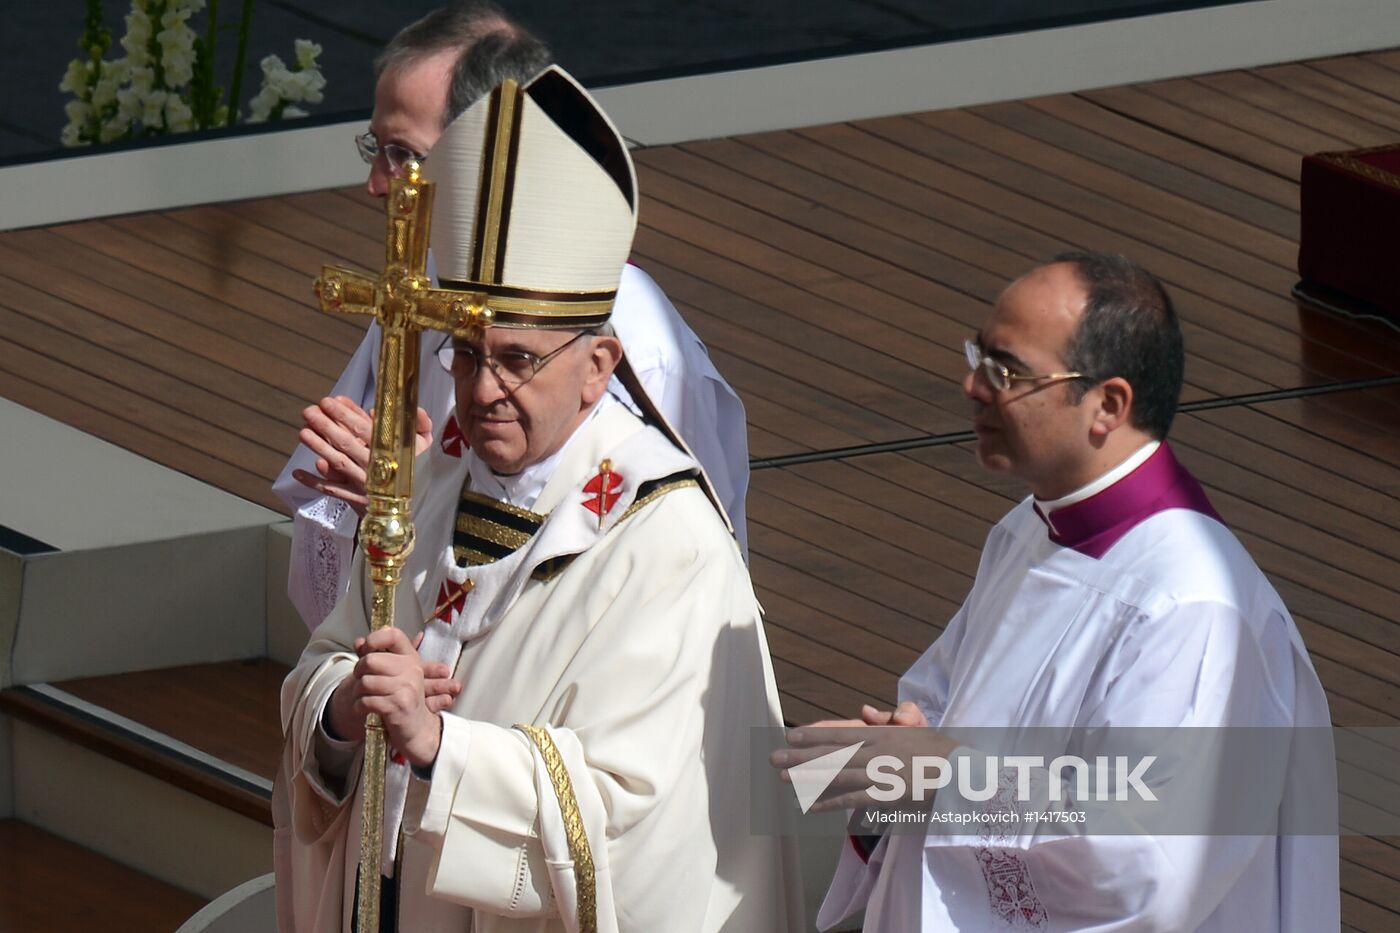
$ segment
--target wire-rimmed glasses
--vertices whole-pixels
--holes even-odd
[[[452,337],[446,338],[436,351],[437,358],[441,366],[456,378],[475,379],[484,359],[491,371],[504,385],[515,388],[528,383],[551,360],[579,339],[594,334],[593,330],[585,330],[577,333],[563,344],[543,356],[516,349],[509,349],[490,354],[485,354],[466,343],[455,344]]]
[[[1012,373],[1008,368],[984,353],[972,339],[964,339],[964,348],[967,361],[972,371],[976,372],[980,370],[992,388],[998,391],[1006,391],[1014,382],[1025,381],[1083,379],[1092,378],[1087,375],[1076,371],[1044,374],[1034,374],[1024,375]]]
[[[409,161],[416,160],[421,163],[426,159],[426,155],[417,153],[407,147],[393,143],[380,144],[372,129],[354,137],[356,147],[364,162],[372,165],[382,151],[392,176],[401,176],[404,167]]]

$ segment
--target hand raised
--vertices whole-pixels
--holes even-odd
[[[868,705],[863,706],[861,712],[862,720],[866,725],[877,726],[889,725],[915,727],[924,726],[928,724],[926,719],[917,705],[909,701],[905,701],[892,711],[882,711]]]
[[[347,396],[325,397],[318,403],[303,410],[304,426],[298,435],[301,442],[316,455],[316,474],[298,470],[292,476],[299,482],[322,493],[345,501],[362,517],[367,506],[366,477],[373,426],[372,415]],[[415,452],[420,454],[432,441],[432,422],[425,410],[417,409]]]

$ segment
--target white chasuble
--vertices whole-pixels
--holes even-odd
[[[1045,727],[1330,727],[1326,699],[1295,625],[1272,587],[1164,443],[1126,478],[1082,502],[1044,514],[1027,498],[990,532],[972,590],[943,633],[900,681],[899,700],[916,702],[933,728],[1041,729]],[[871,851],[849,839],[817,922],[824,929],[865,907],[867,933],[903,933],[914,930],[995,933],[1002,931],[1171,931],[1319,933],[1339,927],[1337,838],[1329,835],[1074,835],[1020,822],[885,836]],[[1030,769],[1030,781],[1045,780],[1044,769]],[[1279,788],[1259,786],[1259,795],[1279,794]],[[1315,805],[1336,808],[1324,795]]]
[[[407,931],[784,931],[801,927],[796,854],[787,840],[750,834],[749,728],[782,724],[760,617],[740,552],[714,507],[691,479],[696,463],[622,405],[613,405],[580,426],[532,509],[517,509],[462,490],[470,451],[437,443],[421,458],[413,511],[418,537],[396,596],[397,625],[412,638],[423,631],[422,656],[451,663],[464,689],[443,719],[442,745],[428,781],[391,765],[386,798],[386,831],[394,836],[399,929]],[[299,933],[327,933],[349,929],[360,832],[359,763],[329,747],[318,722],[330,693],[355,663],[350,647],[366,630],[368,586],[358,557],[355,586],[320,628],[282,690],[286,749],[278,789],[278,894],[285,925]]]

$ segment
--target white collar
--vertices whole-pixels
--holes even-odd
[[[1048,501],[1037,498],[1033,502],[1042,515],[1048,515],[1057,510],[1087,499],[1108,488],[1131,473],[1155,453],[1161,442],[1157,440],[1151,440],[1119,464],[1096,479],[1062,497]]]
[[[477,457],[468,457],[468,469],[472,490],[521,508],[532,509],[559,465],[566,452],[587,424],[599,413],[617,402],[611,394],[605,392],[564,444],[550,456],[511,475],[498,474]]]

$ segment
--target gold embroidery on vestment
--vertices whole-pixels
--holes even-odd
[[[568,850],[574,865],[578,903],[577,925],[580,933],[594,933],[598,930],[595,868],[584,825],[568,770],[552,737],[544,727],[517,724],[516,728],[520,729],[538,748],[558,800],[565,831]]]
[[[496,522],[489,518],[468,513],[458,513],[455,525],[456,530],[476,537],[497,545],[514,550],[524,545],[530,540],[531,534]]]
[[[531,521],[538,525],[543,523],[547,516],[482,494],[468,489],[463,489],[460,497],[462,501],[479,503],[487,507]]]
[[[453,549],[454,556],[459,566],[477,566],[496,562],[497,558],[474,548],[454,544]]]
[[[647,504],[665,494],[686,487],[699,487],[698,481],[692,478],[685,478],[661,484],[633,502],[619,519],[619,523],[625,520]]]
[[[454,529],[472,539],[472,543],[494,545],[510,553],[526,545],[543,524],[547,516],[481,494],[464,488],[460,495],[459,510],[454,523]],[[453,543],[453,554],[459,566],[495,563],[501,557],[468,544]],[[505,522],[505,518],[513,518],[530,527],[528,532]]]
[[[530,572],[533,579],[544,582],[550,581],[567,567],[577,555],[568,554],[548,559],[537,566]]]

